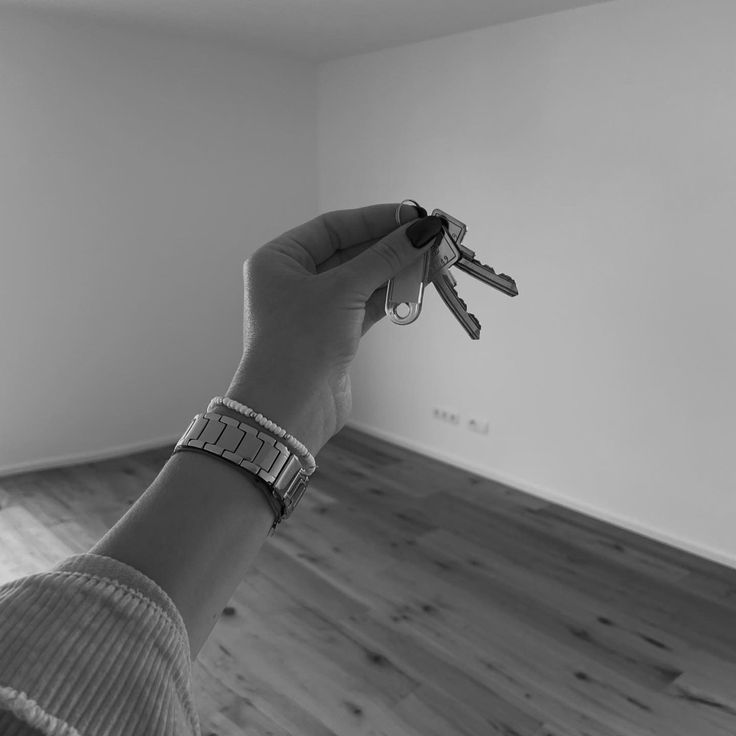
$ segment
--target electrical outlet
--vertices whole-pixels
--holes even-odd
[[[472,431],[481,434],[488,434],[489,430],[489,421],[484,419],[470,418],[468,422],[468,428]]]
[[[458,412],[437,407],[433,407],[433,418],[456,426],[460,424],[460,416]]]

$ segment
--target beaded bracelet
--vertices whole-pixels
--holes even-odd
[[[317,467],[314,457],[304,445],[289,434],[282,428],[261,414],[242,404],[227,397],[217,396],[210,401],[207,409],[208,413],[218,404],[224,405],[234,411],[252,419],[283,441],[298,458],[306,474],[310,476],[316,471]]]

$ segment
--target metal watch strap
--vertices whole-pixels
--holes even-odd
[[[306,490],[310,478],[303,470],[298,457],[285,445],[272,435],[252,425],[218,413],[211,412],[195,416],[189,426],[175,446],[174,453],[181,451],[196,451],[218,456],[247,472],[251,478],[264,492],[275,514],[275,520],[268,536],[273,534],[280,521],[289,517]]]

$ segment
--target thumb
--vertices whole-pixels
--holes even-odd
[[[354,283],[361,295],[368,299],[376,289],[381,287],[420,257],[431,247],[438,244],[443,232],[443,222],[438,216],[428,216],[423,218],[419,218],[406,225],[402,225],[346,264],[354,277]]]

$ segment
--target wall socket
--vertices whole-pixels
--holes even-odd
[[[440,421],[456,426],[460,425],[460,416],[459,412],[439,407],[433,407],[433,418]],[[471,417],[467,423],[467,428],[472,432],[484,435],[488,434],[489,430],[489,421],[483,418]]]
[[[433,407],[433,418],[453,425],[459,425],[460,421],[460,416],[458,412],[438,407]]]
[[[484,419],[474,418],[470,418],[468,421],[468,428],[472,431],[481,434],[488,434],[489,430],[489,421]]]

